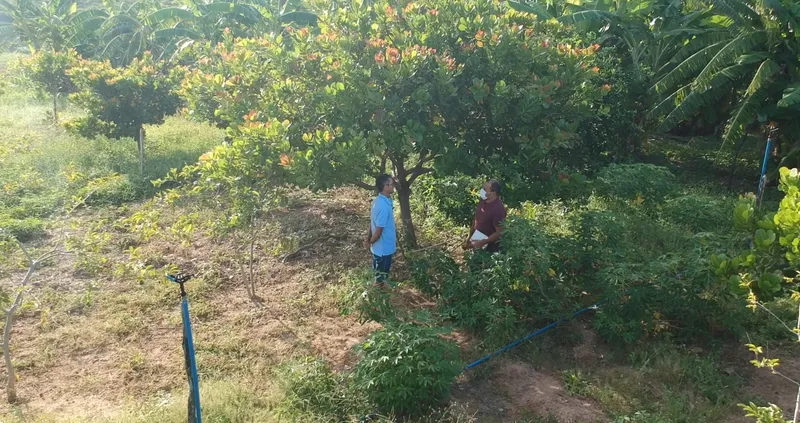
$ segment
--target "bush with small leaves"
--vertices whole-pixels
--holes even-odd
[[[643,202],[648,204],[661,203],[677,189],[675,177],[670,171],[663,167],[647,164],[639,163],[635,164],[613,164],[601,170],[598,175],[597,182],[598,189],[604,194],[621,199]]]
[[[27,74],[42,97],[51,97],[53,105],[52,117],[57,123],[58,117],[57,99],[59,95],[71,93],[75,91],[75,86],[69,74],[70,69],[78,63],[78,54],[73,50],[68,50],[64,52],[58,52],[41,50],[21,63]]]
[[[748,404],[739,404],[740,407],[747,413],[746,416],[755,418],[755,423],[789,423],[792,421],[784,419],[782,410],[777,405],[771,404],[768,406],[758,406],[753,403]]]
[[[455,378],[461,371],[457,346],[454,342],[441,338],[442,330],[405,323],[393,323],[372,334],[367,341],[358,347],[361,357],[355,369],[354,380],[369,399],[384,410],[400,414],[408,414],[417,413],[437,404],[448,396]]]
[[[341,315],[349,315],[354,314],[360,323],[364,323],[368,321],[382,322],[394,319],[395,315],[395,311],[390,302],[390,292],[383,287],[375,284],[374,272],[371,269],[353,272],[345,278],[347,283],[346,291],[343,297],[339,299],[339,304]]]
[[[696,232],[705,231],[728,232],[732,226],[732,218],[730,211],[733,201],[723,197],[690,193],[666,201],[661,210],[661,215],[668,220]]]
[[[311,357],[305,357],[283,364],[279,369],[277,377],[278,383],[283,394],[283,398],[278,407],[278,415],[282,417],[291,417],[292,421],[315,422],[351,421],[355,417],[359,417],[367,413],[370,409],[361,394],[353,390],[358,388],[349,381],[349,376],[337,373],[321,360]]]
[[[165,116],[175,114],[182,102],[174,91],[183,76],[183,67],[167,67],[154,61],[151,55],[147,54],[142,58],[134,60],[129,66],[122,68],[114,68],[110,62],[101,62],[89,60],[81,60],[68,73],[80,91],[69,96],[73,103],[87,112],[87,116],[68,122],[65,126],[72,131],[88,138],[104,135],[112,138],[129,137],[138,137],[140,129],[146,124],[162,124]]]

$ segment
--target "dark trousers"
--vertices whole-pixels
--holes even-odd
[[[380,256],[373,254],[373,269],[375,273],[375,281],[381,283],[385,282],[388,277],[392,263],[392,255]]]

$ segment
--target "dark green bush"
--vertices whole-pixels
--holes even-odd
[[[586,172],[593,172],[611,163],[628,160],[639,146],[640,141],[643,137],[643,131],[636,124],[642,122],[647,109],[643,102],[647,100],[646,93],[648,85],[641,77],[619,62],[618,58],[609,54],[611,50],[602,50],[596,57],[599,63],[600,76],[611,89],[603,99],[601,108],[606,108],[609,113],[600,113],[582,122],[578,129],[578,139],[575,146],[558,153],[559,161]],[[574,154],[578,150],[581,154]]]
[[[290,417],[292,421],[313,422],[339,422],[350,421],[365,414],[369,411],[369,406],[363,399],[363,395],[356,391],[356,387],[349,380],[349,376],[339,374],[332,370],[324,361],[311,357],[307,357],[281,365],[278,373],[278,381],[284,397],[278,407],[278,414],[282,417]]]
[[[39,219],[34,217],[18,219],[12,218],[8,216],[0,215],[0,237],[7,235],[11,235],[21,242],[25,242],[33,239],[42,237],[46,234],[44,222]]]
[[[138,197],[137,189],[126,175],[112,174],[111,175],[90,180],[85,187],[79,190],[78,197],[85,200],[86,205],[119,205],[133,200]]]
[[[733,225],[732,216],[730,211],[733,206],[733,201],[718,197],[698,194],[689,194],[667,200],[663,206],[662,216],[671,222],[682,225],[695,232],[706,231],[728,232]]]
[[[573,238],[548,235],[536,220],[517,216],[507,218],[502,253],[491,255],[481,251],[471,255],[467,262],[467,269],[453,273],[450,266],[445,269],[427,269],[428,274],[444,274],[438,294],[440,311],[459,325],[468,329],[485,331],[493,343],[505,342],[519,333],[518,321],[544,322],[562,317],[577,307],[581,291],[577,285],[577,274],[580,270],[579,246]]]
[[[445,251],[433,249],[417,253],[410,253],[407,258],[409,262],[411,270],[411,282],[420,291],[428,295],[438,296],[441,292],[442,286],[445,282],[460,272],[458,265]]]
[[[606,339],[629,343],[649,336],[666,336],[687,338],[712,336],[719,333],[741,333],[746,320],[746,310],[713,273],[707,257],[727,240],[711,234],[692,236],[685,228],[660,219],[637,205],[592,196],[585,204],[574,202],[556,202],[546,205],[522,205],[517,213],[508,218],[501,253],[491,256],[481,252],[468,257],[465,269],[454,270],[454,265],[434,254],[424,260],[418,259],[411,267],[417,270],[414,283],[437,297],[441,313],[462,327],[486,332],[490,341],[507,341],[522,332],[567,315],[595,301],[606,300],[593,321],[600,334]]]
[[[361,358],[354,371],[354,381],[369,399],[384,410],[402,414],[417,413],[437,404],[448,396],[455,378],[461,371],[457,344],[441,337],[441,330],[405,323],[394,323],[372,334],[367,341],[358,347]]]
[[[666,168],[648,164],[613,164],[601,170],[597,178],[597,186],[600,192],[609,196],[625,200],[632,200],[644,202],[650,204],[663,202],[668,196],[674,193],[677,188],[675,176]]]
[[[434,206],[438,212],[443,214],[457,224],[464,225],[471,225],[477,203],[479,199],[477,194],[485,182],[485,179],[472,177],[465,175],[424,178],[418,182],[419,186],[414,189],[421,195],[426,206]]]
[[[344,296],[339,299],[339,307],[342,315],[347,315],[354,314],[360,323],[364,323],[368,321],[383,322],[387,320],[391,320],[395,318],[394,310],[390,302],[390,292],[382,287],[375,284],[374,274],[372,269],[365,269],[350,273],[345,279],[347,284],[345,288]]]

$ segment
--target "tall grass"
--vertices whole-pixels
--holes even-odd
[[[131,139],[86,139],[72,135],[46,119],[50,104],[32,96],[29,89],[19,83],[7,87],[0,99],[0,227],[21,238],[31,238],[40,234],[43,226],[42,219],[62,211],[65,205],[73,206],[76,199],[85,200],[86,204],[119,204],[153,195],[156,191],[151,182],[166,175],[170,170],[191,163],[223,139],[222,131],[211,126],[189,121],[181,117],[169,117],[163,125],[145,127],[147,135],[146,148],[147,159],[144,172],[140,172],[136,142]],[[67,106],[61,115],[67,119],[80,114],[79,110]]]

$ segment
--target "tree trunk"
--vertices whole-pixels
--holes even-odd
[[[406,243],[410,248],[417,248],[417,241],[412,218],[410,201],[411,189],[403,184],[398,191],[398,199],[400,204],[401,214],[401,218],[403,225]]]
[[[411,192],[411,182],[409,182],[409,174],[405,167],[404,159],[399,159],[391,158],[393,164],[395,169],[395,175],[396,179],[399,184],[397,188],[397,196],[400,204],[401,212],[401,218],[404,230],[406,245],[412,248],[417,248],[417,241],[412,218],[410,200]]]
[[[140,166],[140,173],[144,176],[144,166],[146,158],[145,155],[145,132],[143,127],[139,128],[138,146]]]
[[[16,379],[15,371],[11,357],[10,347],[11,335],[11,331],[15,313],[20,304],[22,299],[23,291],[20,289],[11,307],[6,311],[6,315],[2,346],[4,359],[7,371],[7,399],[8,403],[17,403],[17,394],[15,385]],[[26,275],[26,281],[30,277]]]
[[[256,227],[256,223],[252,221],[251,226],[251,235],[249,249],[249,293],[252,299],[256,298],[255,284],[254,265],[254,249],[256,241],[257,233]]]
[[[59,120],[58,116],[57,103],[58,92],[56,86],[54,86],[52,91],[53,103],[53,113],[54,121],[55,125],[58,125]]]

